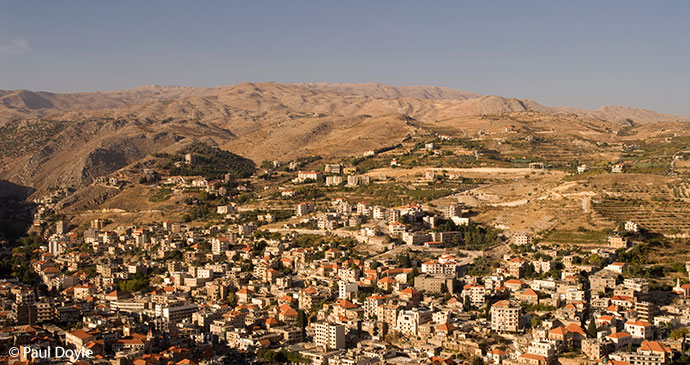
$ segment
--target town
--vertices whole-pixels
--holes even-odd
[[[427,168],[412,178],[420,184],[452,184],[438,196],[416,196],[418,203],[390,199],[352,200],[334,195],[370,185],[385,188],[395,179],[374,170],[364,173],[342,163],[315,159],[287,164],[267,162],[245,183],[227,175],[217,180],[191,175],[202,157],[189,152],[164,170],[147,166],[133,177],[123,173],[93,183],[119,190],[128,180],[151,187],[150,202],[182,195],[194,209],[179,220],[152,221],[138,225],[118,225],[104,214],[76,227],[54,208],[69,192],[58,190],[38,202],[33,225],[44,230],[26,237],[2,264],[15,268],[15,277],[4,278],[0,285],[3,306],[1,351],[19,348],[19,356],[4,358],[8,363],[41,362],[30,353],[57,346],[86,351],[92,356],[78,361],[93,364],[222,364],[226,363],[397,364],[569,364],[658,365],[685,362],[687,327],[690,323],[690,264],[678,263],[679,277],[665,280],[662,268],[645,264],[650,242],[661,240],[635,221],[625,221],[597,244],[584,246],[550,243],[535,232],[501,229],[474,221],[485,206],[463,202],[482,193],[471,191],[482,179],[464,177],[461,171]],[[274,210],[252,206],[252,199],[223,198],[245,194],[253,189],[290,207]],[[417,150],[429,155],[444,155],[437,146],[453,139],[437,135],[433,142],[417,143]],[[528,177],[548,173],[544,164],[535,163],[520,171]],[[261,189],[248,183],[273,180],[280,173],[279,183]],[[364,153],[365,159],[390,153],[397,147]],[[405,155],[391,155],[385,163],[395,169]],[[612,164],[609,173],[621,173],[624,163]],[[587,172],[586,166],[578,166],[575,175]],[[589,211],[590,200],[584,199],[582,210]],[[470,159],[480,159],[479,152],[469,152]],[[183,175],[166,175],[166,171],[187,172]]]

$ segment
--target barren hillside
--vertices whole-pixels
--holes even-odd
[[[378,84],[309,84],[243,83],[213,88],[197,88],[145,86],[129,90],[66,94],[25,91],[0,91],[0,178],[41,191],[53,186],[78,188],[92,182],[96,177],[106,175],[187,138],[208,138],[221,147],[259,162],[267,159],[287,160],[306,155],[345,156],[396,144],[406,137],[422,131],[448,131],[467,136],[483,130],[500,130],[515,124],[532,133],[556,133],[570,140],[581,140],[583,145],[594,143],[593,139],[610,141],[621,127],[664,121],[686,121],[690,118],[622,107],[605,107],[595,111],[547,107],[529,100],[480,95],[468,92],[435,87],[395,87]],[[659,130],[651,127],[649,133]]]

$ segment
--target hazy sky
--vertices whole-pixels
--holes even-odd
[[[618,104],[690,115],[690,1],[446,1],[236,1],[0,1],[0,89],[25,89],[64,92],[131,88],[144,84],[212,86],[250,81],[305,82],[379,82],[394,85],[437,85],[481,93],[532,99],[546,105],[568,105],[589,108]]]

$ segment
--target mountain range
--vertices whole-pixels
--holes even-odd
[[[254,160],[287,160],[306,155],[343,156],[392,145],[421,130],[440,130],[449,128],[468,135],[490,127],[498,119],[511,124],[510,115],[532,113],[549,122],[552,128],[576,134],[594,124],[613,133],[625,127],[642,126],[660,122],[690,122],[690,117],[619,106],[607,106],[593,111],[567,107],[549,107],[530,100],[487,95],[430,86],[397,87],[380,84],[335,84],[319,83],[285,84],[267,82],[241,84],[211,88],[199,88],[148,85],[129,90],[62,94],[21,90],[0,91],[0,179],[43,192],[54,186],[78,188],[90,184],[97,177],[109,174],[162,150],[174,150],[191,139],[208,139],[222,148]]]

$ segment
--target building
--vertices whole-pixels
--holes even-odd
[[[487,291],[485,285],[475,284],[468,284],[463,287],[462,297],[464,301],[464,298],[469,298],[469,302],[471,306],[479,308],[485,304],[486,296]]]
[[[306,202],[302,202],[297,205],[296,210],[296,215],[299,216],[303,216],[308,214],[314,211],[314,205]]]
[[[336,186],[342,184],[344,180],[342,176],[338,175],[333,175],[331,176],[327,176],[326,179],[326,186]]]
[[[428,261],[422,263],[421,268],[422,273],[437,276],[435,275],[452,276],[459,277],[466,270],[466,265],[460,264],[454,260],[450,260],[442,262],[441,263],[440,260]]]
[[[76,330],[69,331],[65,333],[65,342],[67,346],[73,348],[77,349],[81,349],[87,342],[92,341],[96,339],[93,335],[87,332],[83,329],[74,329]]]
[[[392,236],[403,235],[401,234],[405,233],[406,229],[405,225],[399,222],[391,222],[389,225],[389,234]]]
[[[443,215],[445,219],[450,219],[454,217],[461,217],[464,206],[463,204],[450,204],[452,205],[445,206],[443,209]]]
[[[253,222],[248,223],[242,224],[238,226],[238,234],[245,237],[253,235],[255,231],[256,232],[257,228],[256,224]]]
[[[629,333],[632,337],[633,342],[640,343],[644,340],[649,340],[653,339],[654,335],[654,325],[646,321],[638,320],[636,321],[627,321],[624,326],[625,331]]]
[[[62,235],[67,233],[68,231],[68,223],[62,220],[58,220],[60,221],[57,221],[55,227],[57,236],[58,235]]]
[[[397,320],[397,330],[402,333],[408,335],[412,335],[416,336],[418,333],[419,326],[432,321],[432,313],[430,310],[421,308],[415,308],[415,309],[403,311],[399,313]]]
[[[325,164],[324,171],[325,173],[340,174],[342,173],[343,169],[343,168],[342,164],[336,163],[338,164]]]
[[[431,241],[431,235],[429,234],[417,231],[418,232],[404,232],[402,235],[402,241],[409,245],[422,245],[426,242]]]
[[[229,241],[227,238],[223,237],[218,237],[220,238],[214,238],[212,241],[212,252],[215,254],[219,254],[223,253],[228,250],[229,246]]]
[[[518,359],[518,364],[525,365],[545,365],[549,364],[549,359],[543,356],[530,353],[522,353],[524,354],[519,355],[517,361]]]
[[[350,300],[354,299],[357,295],[358,291],[358,287],[357,283],[351,282],[350,283],[340,280],[338,283],[339,289],[339,293],[338,298],[345,300]]]
[[[158,317],[162,318],[167,322],[172,324],[181,322],[186,319],[191,319],[193,313],[197,312],[198,308],[196,304],[187,304],[183,302],[177,303],[171,303],[163,305],[157,304],[155,308],[156,314]]]
[[[309,180],[314,181],[318,181],[321,176],[321,172],[307,171],[299,171],[298,174],[297,180],[300,182],[308,181]]]
[[[313,338],[315,344],[326,349],[340,349],[345,348],[345,326],[343,325],[327,323],[314,323],[312,326],[314,335]]]
[[[635,233],[639,232],[640,228],[639,224],[631,221],[626,221],[624,227],[625,230],[629,232],[633,232]]]
[[[508,300],[502,300],[497,302],[492,306],[490,311],[491,319],[491,329],[495,331],[502,332],[508,331],[509,332],[514,332],[518,330],[519,326],[520,312],[520,308],[512,305]]]
[[[604,292],[608,289],[612,289],[616,287],[616,276],[610,275],[591,275],[589,279],[591,291],[593,293]]]
[[[509,275],[514,276],[512,277],[520,278],[523,276],[525,267],[527,261],[521,258],[517,257],[516,257],[508,261],[508,267]]]
[[[419,290],[423,290],[427,292],[434,293],[443,293],[447,292],[451,294],[455,293],[455,275],[417,275],[414,280],[414,287]]]
[[[581,344],[581,348],[582,352],[586,355],[589,360],[598,360],[614,351],[614,343],[608,340],[598,339],[584,339]]]
[[[47,302],[38,302],[34,304],[36,311],[36,323],[40,323],[47,322],[53,320],[54,316],[54,309],[52,304]]]
[[[517,245],[517,246],[530,245],[533,243],[533,236],[528,233],[516,233],[518,234],[514,234],[511,238],[511,243]]]
[[[617,236],[610,236],[608,239],[609,246],[612,248],[618,249],[623,248],[627,248],[628,244],[627,240],[621,237]]]
[[[605,267],[604,269],[614,272],[618,274],[622,274],[626,266],[626,264],[622,262],[613,262]]]
[[[632,337],[629,333],[621,331],[622,332],[616,332],[606,336],[606,339],[610,341],[614,344],[614,349],[618,350],[626,348],[632,343]]]
[[[671,348],[667,346],[662,343],[655,341],[643,341],[638,349],[637,348],[637,353],[641,355],[654,355],[660,359],[662,364],[665,364],[671,362],[673,356],[673,352]]]

